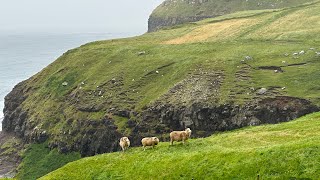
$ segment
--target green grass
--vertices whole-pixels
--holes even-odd
[[[184,145],[177,143],[173,146],[169,146],[168,142],[162,142],[154,149],[148,149],[144,151],[140,148],[130,148],[128,152],[123,153],[119,152],[94,156],[70,163],[63,167],[39,179],[128,179],[133,177],[136,179],[249,179],[256,179],[258,173],[262,179],[284,179],[305,178],[316,179],[320,177],[320,113],[315,113],[291,122],[274,125],[268,125],[257,127],[250,127],[230,132],[216,134],[207,138],[195,139],[189,140],[188,144]]]
[[[167,1],[155,9],[151,16],[160,18],[177,17],[183,17],[206,16],[212,16],[223,15],[236,12],[250,10],[276,9],[281,8],[291,7],[299,5],[306,3],[314,2],[314,0],[284,0],[280,3],[276,0],[268,0],[260,1],[258,0],[252,1],[230,0],[232,1],[216,0],[210,0],[201,4],[188,4],[188,1],[177,1],[171,2]],[[168,5],[162,5],[166,3]]]
[[[128,127],[127,129],[127,126],[128,118],[126,118],[118,116],[114,116],[111,118],[115,120],[114,124],[118,127],[118,130],[117,131],[121,133],[125,136],[129,136],[131,131]]]
[[[287,87],[280,94],[307,99],[320,106],[320,93],[318,85],[320,81],[320,56],[315,55],[315,51],[320,51],[319,41],[320,37],[320,4],[314,4],[278,10],[246,11],[210,19],[132,38],[93,42],[67,52],[46,68],[28,80],[25,94],[27,98],[20,107],[28,112],[28,124],[40,127],[50,135],[48,142],[65,142],[67,147],[71,147],[89,127],[77,127],[77,121],[101,121],[112,108],[137,112],[138,116],[131,115],[130,119],[141,123],[141,113],[145,107],[152,106],[155,101],[177,105],[191,106],[193,102],[187,91],[182,98],[162,98],[172,88],[195,73],[210,72],[223,72],[225,76],[218,96],[204,103],[220,105],[232,101],[236,104],[242,104],[253,99],[250,88]],[[292,177],[307,178],[315,178],[319,177],[319,133],[319,114],[315,114],[293,122],[279,125],[257,127],[215,135],[209,138],[193,140],[186,146],[178,145],[171,147],[166,143],[161,143],[156,149],[142,152],[141,148],[131,149],[124,154],[115,153],[92,157],[70,164],[48,176],[55,179],[59,177],[67,179],[129,179],[133,174],[138,178],[187,179],[205,177],[209,179],[255,179],[257,174],[266,179],[288,179]],[[25,155],[18,177],[22,179],[35,179],[69,162],[79,158],[79,154],[60,155],[56,150],[50,151],[43,145],[30,145]],[[132,130],[127,127],[127,118],[114,116],[114,123],[121,134],[130,136]],[[242,62],[246,55],[254,58],[246,62],[251,68],[247,75],[252,77],[245,81],[239,81],[235,74],[245,66]],[[284,73],[274,73],[273,71],[259,70],[259,66],[283,66]],[[78,110],[79,107],[102,107],[94,112],[86,112]],[[243,92],[230,100],[231,91]],[[295,57],[291,54],[305,50],[305,54]],[[288,64],[307,63],[302,66],[288,66]],[[77,129],[74,135],[62,135]],[[192,89],[191,84],[186,84],[187,90]],[[145,55],[137,55],[142,51],[146,51]],[[68,86],[63,86],[62,82],[68,82]]]
[[[164,2],[154,10],[150,17],[151,21],[163,21],[167,22],[166,26],[169,27],[178,24],[194,21],[194,17],[215,17],[223,15],[230,16],[227,14],[233,13],[237,13],[243,11],[254,10],[258,11],[268,9],[275,9],[292,7],[304,4],[305,3],[311,3],[316,0],[282,0],[281,2],[277,0],[255,0],[251,1],[233,0],[228,1],[222,0],[209,0],[206,2],[198,3],[200,1],[193,1],[197,3],[190,3],[192,2],[184,0],[180,1],[173,1],[167,0]],[[176,19],[181,20],[177,22],[172,19]]]
[[[19,172],[15,178],[20,179],[26,180],[30,179],[31,180],[36,179],[48,173],[61,167],[69,162],[74,161],[80,159],[80,154],[75,152],[67,154],[63,154],[59,153],[56,149],[52,150],[51,150],[47,147],[47,143],[42,143],[44,144],[31,144],[24,153],[22,157],[23,159],[18,169]]]
[[[218,98],[206,103],[224,104],[232,101],[236,104],[243,104],[254,97],[251,93],[250,88],[271,87],[287,87],[280,95],[298,97],[307,99],[320,106],[319,76],[320,56],[316,56],[315,52],[320,50],[319,42],[320,38],[320,15],[314,12],[320,12],[319,3],[297,7],[277,10],[251,11],[240,12],[206,20],[197,23],[184,25],[178,28],[170,29],[131,38],[93,42],[67,52],[42,71],[28,80],[26,94],[27,98],[21,106],[24,110],[28,110],[28,116],[31,124],[39,125],[51,135],[50,141],[60,137],[62,126],[67,133],[69,127],[66,121],[85,120],[89,119],[99,121],[106,115],[108,110],[113,108],[132,111],[140,113],[144,107],[152,105],[156,101],[168,101],[176,105],[182,104],[182,99],[163,99],[162,96],[178,83],[187,78],[200,69],[204,72],[213,72],[220,71],[224,72],[225,78],[221,86]],[[241,62],[245,56],[250,56],[254,59],[246,62],[252,67],[248,75],[252,78],[246,81],[239,81],[234,75],[244,66]],[[258,66],[283,66],[285,72],[276,74],[272,71],[258,70]],[[117,118],[115,122],[120,130],[126,133],[131,133],[130,129],[125,129],[125,119]],[[77,110],[78,106],[85,107],[102,107],[96,112],[85,112]],[[239,91],[243,92],[230,100],[231,91]],[[295,58],[292,54],[305,49],[306,53]],[[308,63],[303,66],[286,66],[297,63]],[[133,116],[129,118],[140,122],[141,118]],[[73,142],[77,136],[72,136],[67,142]],[[139,51],[146,51],[145,55],[138,56]],[[68,86],[63,86],[62,82],[68,82]],[[116,79],[116,84],[112,83],[112,79]],[[104,91],[98,96],[100,90]]]

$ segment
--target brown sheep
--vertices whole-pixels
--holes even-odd
[[[154,149],[154,145],[155,146],[159,143],[159,139],[156,137],[145,137],[147,138],[143,138],[141,141],[142,145],[145,151],[145,147],[148,146],[152,146]]]
[[[188,129],[185,129],[185,131],[174,131],[170,133],[170,143],[172,146],[174,141],[180,142],[181,140],[183,144],[184,144],[186,140],[188,140],[191,135],[191,131],[192,132],[190,128],[186,128]]]
[[[123,152],[127,149],[128,149],[130,145],[130,141],[128,137],[122,137],[119,142],[119,144],[121,147]]]

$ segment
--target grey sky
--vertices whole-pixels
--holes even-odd
[[[115,32],[119,31],[124,32],[132,31],[142,32],[147,30],[147,20],[149,15],[156,6],[160,4],[163,0],[0,0],[0,31],[5,31],[22,32],[26,31],[37,32],[108,32],[106,31]]]

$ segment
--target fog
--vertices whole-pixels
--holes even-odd
[[[148,17],[154,8],[164,0],[0,0],[0,31],[13,32],[61,32],[80,33],[97,32],[140,31],[146,31]]]

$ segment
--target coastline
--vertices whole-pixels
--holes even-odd
[[[3,113],[1,113],[0,116],[0,134],[2,131],[2,122],[4,118]]]
[[[90,42],[135,36],[144,32],[119,32],[101,33],[97,32],[91,33],[18,33],[2,33],[0,35],[0,73],[0,79],[3,79],[0,89],[0,133],[2,130],[2,121],[4,118],[3,107],[4,109],[4,98],[12,89],[16,84],[28,78],[37,73],[54,61],[66,51]]]

